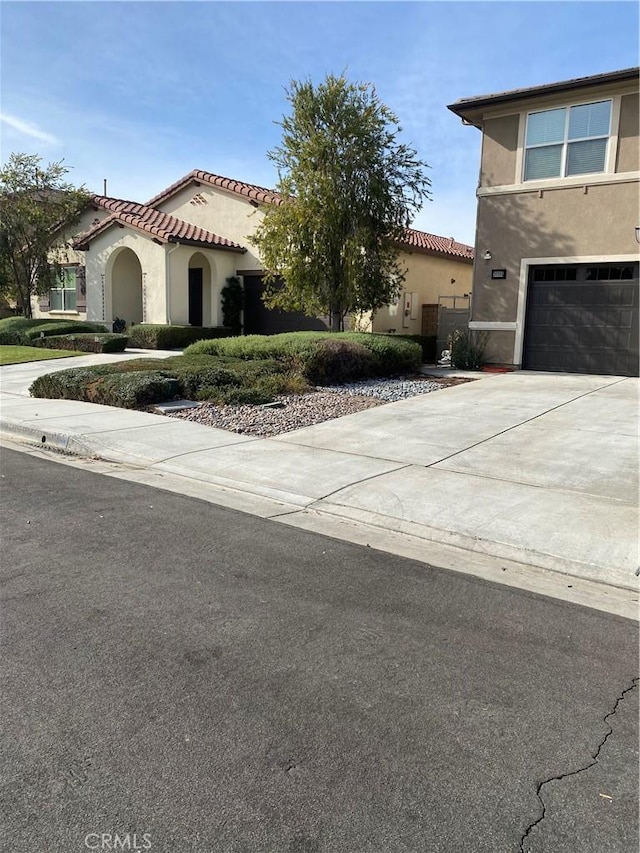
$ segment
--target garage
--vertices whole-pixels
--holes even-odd
[[[545,265],[531,267],[529,275],[522,366],[531,370],[612,375],[637,376],[639,372],[639,275],[638,264],[611,263],[594,265]]]
[[[294,331],[326,331],[328,327],[322,319],[307,316],[300,312],[290,312],[267,308],[262,301],[264,286],[262,274],[243,274],[245,299],[244,316],[244,333],[268,335]]]

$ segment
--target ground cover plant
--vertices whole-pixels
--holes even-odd
[[[301,332],[272,336],[258,336],[202,341],[188,348],[183,355],[162,359],[138,359],[112,364],[72,369],[39,377],[31,386],[31,396],[82,400],[129,408],[138,408],[181,397],[218,403],[269,403],[280,395],[304,393],[316,385],[350,381],[369,376],[388,376],[417,373],[421,360],[420,346],[412,342],[382,335]]]
[[[197,327],[178,325],[138,324],[128,328],[127,332],[130,341],[129,346],[135,348],[161,350],[182,349],[197,341],[212,338],[226,337],[232,334],[232,329],[220,327]]]
[[[109,353],[124,352],[129,340],[127,335],[108,333],[74,333],[61,335],[52,335],[34,339],[33,343],[36,347],[49,349],[70,350],[92,353]]]
[[[186,349],[184,354],[201,354],[232,357],[240,359],[274,359],[287,363],[304,374],[311,381],[318,383],[337,381],[348,381],[369,376],[389,376],[414,373],[419,371],[422,359],[421,347],[412,341],[387,335],[352,332],[335,333],[311,332],[294,332],[268,336],[255,335],[197,342]]]
[[[77,351],[45,350],[41,348],[18,345],[0,345],[0,365],[6,365],[70,357],[76,355],[80,355],[83,353]]]
[[[30,345],[36,339],[53,335],[64,335],[76,333],[106,333],[108,328],[102,323],[97,323],[81,321],[67,321],[55,319],[33,319],[20,316],[4,318],[0,320],[0,345]]]
[[[206,400],[218,403],[268,403],[281,394],[301,393],[311,389],[303,376],[289,370],[287,366],[272,360],[251,361],[205,356],[176,356],[165,359],[135,359],[130,361],[76,368],[42,376],[35,380],[30,389],[31,396],[56,399],[72,399],[128,408],[140,408],[178,398]]]

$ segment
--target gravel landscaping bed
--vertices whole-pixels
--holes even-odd
[[[463,380],[413,379],[373,379],[337,386],[327,386],[314,392],[300,395],[278,397],[276,406],[238,405],[217,406],[209,403],[202,403],[197,407],[166,415],[238,433],[265,437],[277,435],[391,402],[434,391],[461,382]]]

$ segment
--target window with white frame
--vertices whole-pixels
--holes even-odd
[[[595,102],[528,113],[525,140],[524,181],[536,180],[604,172],[606,167],[607,148],[610,134],[612,105],[611,99]]]
[[[58,310],[75,311],[77,304],[77,282],[78,266],[60,266],[56,272],[56,286],[51,289],[49,295],[49,310],[54,311]]]

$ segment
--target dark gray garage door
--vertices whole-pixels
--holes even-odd
[[[255,275],[251,276],[245,275],[244,280],[245,301],[244,314],[244,333],[269,335],[293,331],[327,331],[327,324],[321,319],[310,317],[298,312],[289,312],[266,308],[262,300],[264,288],[262,276]]]
[[[523,356],[523,367],[534,370],[636,376],[639,372],[638,356],[639,298],[638,265],[603,264],[598,265],[536,266],[531,269],[528,290]]]

